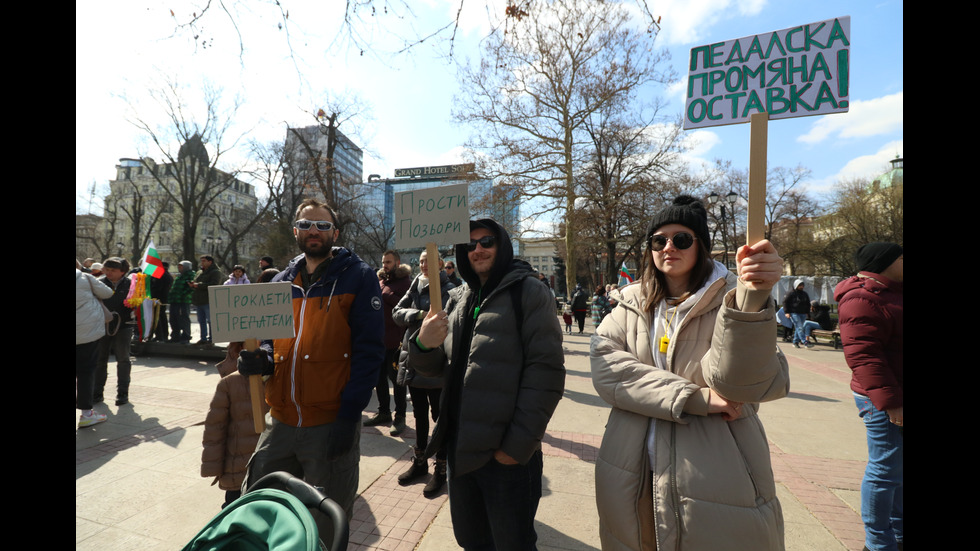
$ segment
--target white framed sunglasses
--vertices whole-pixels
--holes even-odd
[[[303,219],[295,221],[294,226],[295,228],[302,231],[307,231],[315,226],[318,231],[325,232],[336,228],[335,223],[328,221],[314,221]]]

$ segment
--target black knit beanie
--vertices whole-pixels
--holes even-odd
[[[872,242],[862,246],[854,253],[854,258],[858,271],[863,271],[873,273],[880,273],[889,267],[899,256],[903,255],[903,247],[894,243],[882,242]]]
[[[688,195],[680,195],[674,199],[673,203],[656,214],[651,221],[648,227],[647,236],[648,246],[650,239],[660,227],[674,223],[683,225],[691,229],[708,250],[711,250],[711,241],[707,221],[707,213],[702,202]]]

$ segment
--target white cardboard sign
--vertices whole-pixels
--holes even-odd
[[[292,284],[287,282],[237,285],[213,285],[208,287],[212,341],[217,342],[238,342],[250,338],[263,339],[290,338],[294,336],[292,293]]]
[[[438,245],[451,245],[469,241],[469,226],[468,183],[430,188],[395,193],[396,244],[399,249],[423,247],[430,243]]]
[[[696,47],[691,50],[684,128],[689,129],[747,122],[753,113],[767,112],[770,120],[823,114],[847,112],[849,104],[851,28],[849,15],[763,34]]]

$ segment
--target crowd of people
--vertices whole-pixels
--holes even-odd
[[[535,549],[537,537],[533,522],[542,492],[542,438],[565,388],[564,352],[554,293],[528,263],[515,258],[508,231],[492,219],[470,220],[470,241],[455,246],[455,263],[419,256],[419,275],[394,250],[386,251],[377,272],[350,250],[337,244],[341,229],[330,205],[307,199],[296,211],[293,233],[300,253],[279,273],[266,257],[258,281],[291,282],[295,336],[264,341],[255,350],[229,344],[206,424],[201,475],[215,478],[230,504],[267,472],[286,471],[321,489],[351,516],[358,483],[361,426],[389,426],[391,436],[404,434],[410,399],[416,434],[411,460],[397,480],[407,486],[428,478],[422,495],[433,498],[447,486],[455,539],[463,549]],[[594,387],[611,408],[594,474],[602,549],[716,549],[720,548],[783,549],[784,526],[764,431],[757,412],[760,403],[786,397],[790,383],[787,360],[775,343],[775,323],[791,322],[793,344],[805,346],[821,312],[799,281],[778,311],[771,292],[783,272],[782,259],[768,240],[738,248],[735,273],[711,258],[707,214],[701,201],[683,194],[650,218],[639,280],[622,288],[575,289],[563,316],[567,333],[576,322],[581,334],[589,311],[596,327],[589,356]],[[860,273],[838,285],[839,324],[859,414],[868,430],[869,463],[861,493],[868,550],[902,547],[902,248],[874,242],[856,252]],[[76,261],[76,402],[82,428],[106,421],[94,406],[102,401],[110,352],[117,358],[117,406],[129,403],[131,327],[125,305],[129,264],[112,257],[99,264],[99,278]],[[189,260],[178,263],[178,275],[159,289],[168,296],[170,341],[190,341],[190,303],[196,306],[202,344],[209,341],[207,288],[212,285],[248,284],[245,267],[235,266],[227,278],[206,254],[195,271]],[[247,377],[262,376],[266,424],[261,435],[252,430]],[[322,537],[333,533],[328,519],[313,513]],[[361,421],[372,395],[378,398],[378,412]],[[428,268],[439,274],[437,293]]]

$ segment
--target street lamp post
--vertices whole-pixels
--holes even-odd
[[[712,206],[718,204],[720,208],[722,227],[723,263],[728,267],[728,262],[727,225],[727,216],[725,202],[727,202],[734,216],[734,207],[739,195],[732,190],[725,196],[725,201],[720,203],[720,197],[717,193],[713,192],[708,196],[708,203]]]

